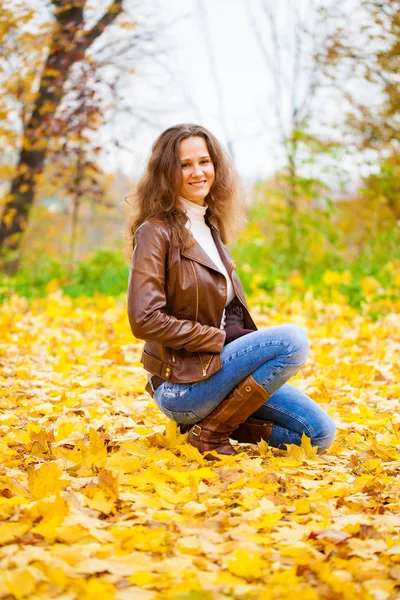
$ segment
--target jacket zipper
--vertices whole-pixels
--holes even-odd
[[[201,357],[200,353],[198,351],[199,356],[202,366],[202,373],[204,377],[206,376],[207,372],[207,370],[210,364],[213,357],[212,355],[208,362],[206,366],[204,367]]]
[[[194,275],[196,288],[196,310],[195,321],[197,321],[198,313],[198,304],[199,298],[198,283],[197,276],[196,274],[194,265],[192,260],[191,259],[190,263],[192,267]]]
[[[193,265],[193,261],[189,261],[192,266],[194,276],[195,280],[196,290],[196,306],[195,321],[197,321],[198,315],[199,292],[198,287],[198,282],[194,264]],[[212,355],[205,367],[204,366],[200,353],[201,352],[197,352],[199,357],[202,368],[202,373],[204,378],[207,374],[207,370],[209,366],[212,359]]]

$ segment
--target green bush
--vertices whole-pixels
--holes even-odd
[[[95,293],[100,293],[115,296],[120,294],[126,292],[129,272],[129,267],[120,251],[109,249],[99,249],[90,261],[79,263],[76,269],[67,283],[63,287],[64,293],[73,297],[84,295],[91,296]]]
[[[0,275],[0,301],[3,301],[11,293],[16,293],[21,296],[29,298],[34,297],[44,297],[47,293],[46,286],[50,281],[62,278],[64,274],[63,268],[59,262],[48,257],[43,257],[36,261],[28,268],[21,270],[12,277],[2,273]]]
[[[91,296],[97,293],[114,296],[126,292],[129,272],[129,267],[120,250],[108,249],[100,249],[88,262],[79,262],[70,276],[60,262],[46,257],[35,262],[28,268],[22,270],[12,277],[2,274],[0,278],[0,300],[3,301],[11,292],[28,298],[47,296],[50,287],[62,289],[64,293],[72,297],[83,295]]]

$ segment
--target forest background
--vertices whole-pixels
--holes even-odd
[[[132,0],[116,0],[107,6],[85,6],[85,2],[3,2],[1,25],[0,96],[2,153],[1,294],[3,300],[14,291],[25,296],[43,295],[58,288],[71,295],[102,293],[115,295],[125,292],[129,265],[123,251],[127,217],[124,197],[134,187],[157,133],[175,122],[200,121],[218,135],[234,159],[246,191],[249,223],[232,249],[247,294],[260,293],[264,301],[308,293],[378,313],[385,310],[385,302],[395,299],[400,281],[399,242],[400,223],[399,74],[399,3],[395,1],[289,2],[219,3],[220,12],[200,0],[173,10],[161,2],[148,3],[145,9]],[[224,84],[224,57],[220,57],[223,23],[221,17],[244,31],[243,64],[232,54],[229,66],[235,75],[240,104],[235,104]],[[193,69],[204,82],[201,90],[190,86],[189,74]],[[264,80],[266,87],[251,90],[248,82]],[[243,65],[255,78],[240,81]]]

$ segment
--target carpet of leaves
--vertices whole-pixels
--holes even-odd
[[[257,446],[243,445],[237,457],[225,457],[219,464],[206,462],[156,407],[144,390],[146,376],[139,362],[142,344],[130,334],[124,301],[107,297],[71,299],[58,292],[30,302],[14,295],[0,309],[0,599],[129,600],[293,599],[297,593],[302,600],[337,599],[382,600],[400,598],[400,413],[400,324],[396,306],[375,321],[342,304],[324,304],[313,299],[276,304],[273,309],[254,304],[251,309],[259,328],[289,322],[306,327],[311,341],[311,353],[305,366],[291,382],[307,393],[333,417],[337,425],[337,439],[328,451],[318,456],[305,436],[301,447],[291,446],[285,451],[269,448],[264,441]]]

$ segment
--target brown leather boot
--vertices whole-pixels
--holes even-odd
[[[263,420],[253,417],[249,417],[246,422],[242,424],[230,434],[229,438],[242,443],[258,444],[261,440],[269,441],[270,436],[274,422]],[[181,434],[188,433],[193,426],[189,424],[178,424]]]
[[[222,401],[208,416],[199,423],[194,425],[190,430],[186,441],[195,447],[203,454],[214,449],[217,453],[227,455],[236,455],[237,453],[229,442],[229,438],[232,432],[236,430],[240,424],[244,423],[266,400],[270,398],[270,394],[249,375],[231,392],[229,396]],[[206,453],[205,458],[209,460],[220,460],[212,455]]]
[[[249,443],[256,444],[262,440],[269,441],[270,436],[274,422],[263,420],[254,417],[250,417],[231,433],[230,438],[242,443]]]

